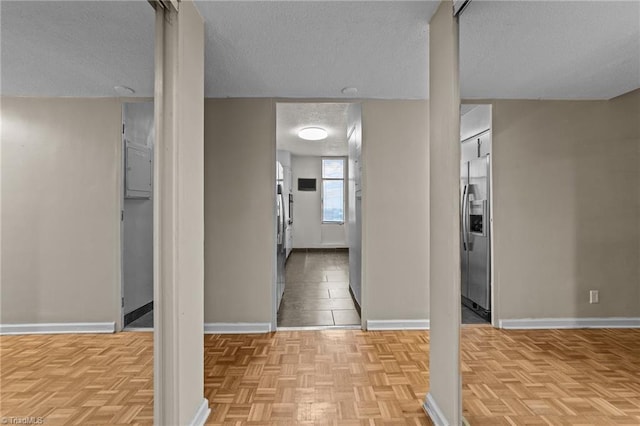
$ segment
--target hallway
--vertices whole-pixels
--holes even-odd
[[[306,251],[294,250],[291,254],[286,265],[286,284],[283,298],[278,313],[278,327],[339,326],[360,326],[360,317],[349,291],[349,260],[348,249],[331,249],[329,250],[310,250]]]

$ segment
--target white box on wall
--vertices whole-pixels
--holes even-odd
[[[152,191],[152,179],[153,175],[152,158],[152,150],[150,147],[139,145],[126,141],[125,150],[125,198],[142,198],[147,199],[151,197]]]

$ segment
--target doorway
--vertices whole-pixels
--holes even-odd
[[[121,213],[122,299],[121,303],[123,328],[128,330],[145,329],[153,329],[153,215],[153,169],[154,127],[154,102],[132,102],[122,104],[122,153],[122,209]]]
[[[361,213],[361,110],[359,104],[339,103],[291,103],[277,103],[276,144],[277,148],[275,193],[276,197],[276,278],[274,311],[278,328],[301,327],[360,327]]]
[[[491,105],[467,104],[461,106],[460,136],[461,144],[460,212],[461,220],[460,254],[461,258],[461,324],[491,324],[492,300],[492,256],[491,147],[492,136],[491,129]]]

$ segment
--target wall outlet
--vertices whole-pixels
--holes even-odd
[[[590,299],[589,303],[592,304],[598,304],[599,302],[599,291],[597,290],[590,290]]]

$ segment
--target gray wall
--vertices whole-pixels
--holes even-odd
[[[362,122],[363,126],[362,147],[363,174],[362,181],[363,192],[362,205],[362,255],[363,271],[362,284],[363,314],[367,320],[378,320],[429,319],[428,279],[429,249],[428,221],[429,215],[428,128],[428,101],[391,101],[381,100],[362,102]]]
[[[205,322],[271,322],[275,226],[274,182],[275,178],[275,101],[271,99],[207,99],[205,103]],[[363,151],[364,163],[363,230],[368,236],[363,249],[364,280],[363,291],[363,314],[369,319],[428,319],[428,238],[426,226],[428,214],[427,123],[427,101],[365,101],[363,105]],[[294,214],[298,233],[299,214],[296,210]]]
[[[347,247],[346,222],[342,224],[322,224],[321,204],[322,184],[322,156],[304,156],[292,155],[291,163],[294,186],[293,190],[295,219],[293,237],[293,248],[324,248]],[[297,184],[299,178],[309,178],[316,179],[316,191],[298,191]],[[345,183],[345,209],[347,201],[347,187]],[[345,171],[346,173],[347,162],[345,157]],[[348,215],[345,210],[345,220]]]
[[[640,116],[640,91],[609,101],[494,101],[494,248],[498,304],[494,307],[502,318],[639,316],[640,296],[640,131],[636,117]],[[120,311],[119,245],[121,106],[117,99],[62,99],[2,98],[2,323],[89,322],[117,321]],[[274,226],[273,181],[275,177],[275,107],[272,99],[205,100],[205,322],[271,322]],[[428,237],[425,218],[428,214],[428,172],[426,164],[427,101],[367,101],[363,103],[366,203],[363,221],[369,239],[365,243],[365,314],[370,319],[428,319],[427,273]],[[600,289],[600,304],[588,305],[589,289]]]
[[[2,188],[2,270],[1,323],[104,322],[118,321],[120,311],[120,227],[121,103],[115,99],[84,99],[2,98],[2,161],[1,166]]]
[[[493,118],[494,248],[496,303],[495,308],[500,319],[533,318],[612,317],[640,317],[640,150],[640,89],[611,101],[494,101]],[[589,293],[592,289],[600,291],[600,304],[589,304]]]
[[[275,105],[271,99],[206,99],[205,104],[205,322],[271,322],[272,300],[272,283],[274,276],[275,244]]]

